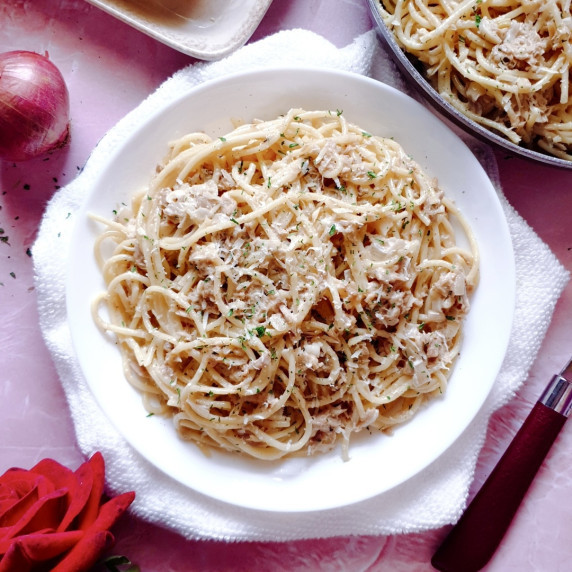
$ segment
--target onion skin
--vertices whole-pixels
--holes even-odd
[[[0,158],[10,161],[24,161],[37,157],[66,144],[69,138],[69,118],[70,110],[69,95],[65,81],[59,70],[47,57],[29,51],[13,51],[0,54]]]

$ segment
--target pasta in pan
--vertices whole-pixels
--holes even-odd
[[[478,282],[478,251],[469,227],[442,191],[394,140],[377,137],[346,121],[342,111],[291,111],[277,119],[241,125],[226,136],[212,139],[203,133],[192,133],[171,144],[169,153],[148,186],[110,220],[93,217],[105,225],[95,249],[107,288],[93,304],[93,316],[101,328],[117,337],[128,381],[142,393],[147,411],[172,417],[180,435],[205,449],[218,448],[268,460],[291,455],[311,455],[340,445],[346,459],[351,435],[363,429],[386,431],[410,418],[426,401],[444,392],[461,340],[463,319],[469,310],[469,297]],[[457,245],[454,227],[466,234],[468,247]]]
[[[420,61],[430,82],[443,98],[469,118],[513,142],[568,160],[572,160],[572,101],[569,90],[572,61],[572,16],[569,0],[383,0],[379,0],[380,15],[400,46]]]

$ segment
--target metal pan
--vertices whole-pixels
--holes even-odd
[[[415,59],[407,54],[397,43],[392,34],[383,21],[377,7],[380,0],[368,0],[372,16],[377,27],[378,34],[382,42],[394,57],[396,64],[409,82],[437,112],[444,116],[465,131],[481,140],[507,152],[512,155],[540,163],[566,169],[572,169],[572,162],[538,151],[519,146],[480,125],[464,115],[445,100],[430,84],[416,65]]]

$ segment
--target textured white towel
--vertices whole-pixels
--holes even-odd
[[[89,391],[74,355],[66,319],[64,282],[66,253],[74,219],[66,214],[77,210],[90,188],[92,179],[113,149],[148,113],[196,84],[233,72],[272,65],[312,65],[351,71],[371,76],[404,90],[403,84],[388,55],[384,54],[373,32],[368,32],[343,49],[338,49],[322,38],[308,31],[284,31],[243,48],[226,59],[213,63],[199,63],[178,72],[107,134],[94,151],[82,173],[70,184],[55,195],[48,206],[33,250],[42,330],[66,392],[81,449],[87,456],[100,449],[106,459],[109,489],[113,492],[136,490],[137,498],[131,509],[140,517],[178,531],[186,537],[237,540],[286,540],[356,534],[369,535],[419,531],[454,522],[462,513],[490,414],[509,400],[526,378],[550,321],[555,304],[568,278],[567,273],[548,248],[508,204],[501,192],[494,157],[485,145],[473,145],[473,149],[487,170],[501,197],[515,249],[518,286],[516,314],[510,346],[503,366],[488,400],[478,416],[457,442],[436,462],[405,483],[373,499],[343,508],[315,513],[281,514],[238,508],[200,495],[165,476],[134,451],[108,422]]]

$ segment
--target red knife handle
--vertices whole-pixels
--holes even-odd
[[[535,405],[504,454],[484,484],[458,522],[452,529],[433,557],[431,563],[438,570],[445,572],[471,572],[479,570],[487,564],[498,546],[530,485],[543,461],[566,420],[566,416],[545,405],[539,401]]]

